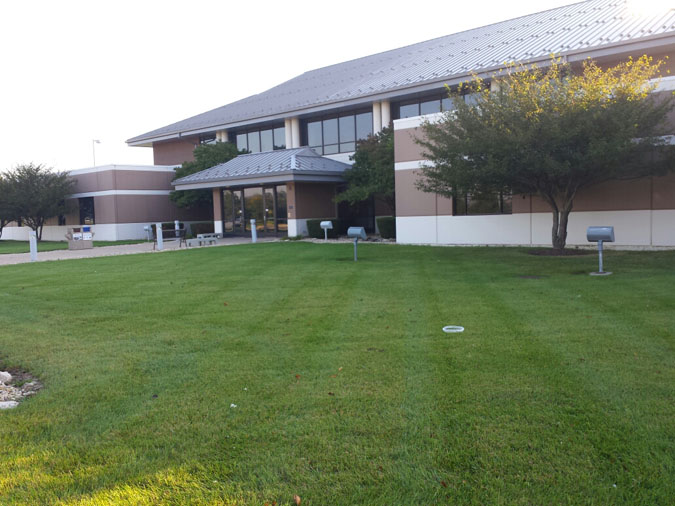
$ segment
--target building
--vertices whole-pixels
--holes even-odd
[[[508,61],[546,65],[552,53],[560,56],[577,69],[587,57],[606,67],[645,53],[657,59],[670,57],[657,93],[671,93],[675,86],[675,77],[669,77],[675,66],[675,8],[649,9],[632,0],[589,0],[310,71],[259,94],[129,139],[129,145],[152,147],[156,164],[176,164],[191,159],[193,148],[200,143],[230,142],[253,153],[234,165],[210,172],[212,177],[200,180],[200,174],[176,182],[176,189],[211,188],[214,196],[214,228],[225,233],[244,232],[248,216],[273,213],[275,226],[262,232],[279,233],[279,217],[285,216],[288,235],[306,234],[306,219],[339,217],[373,228],[374,216],[392,213],[367,202],[359,209],[335,205],[333,198],[341,183],[339,174],[309,176],[289,169],[290,157],[267,159],[270,152],[310,147],[322,158],[348,163],[357,141],[393,123],[395,131],[397,242],[437,244],[550,244],[550,212],[536,197],[515,195],[488,211],[483,207],[418,191],[415,186],[423,156],[414,141],[423,118],[446,110],[450,104],[445,90],[471,78],[472,72],[488,79]],[[579,195],[569,223],[568,244],[586,244],[584,230],[588,224],[614,224],[618,244],[632,246],[675,246],[675,174],[663,178],[609,183]],[[281,193],[287,208],[279,209]]]
[[[148,238],[145,227],[151,223],[172,221],[178,219],[187,223],[212,219],[210,211],[205,214],[203,210],[188,211],[177,208],[169,198],[169,193],[173,190],[172,181],[175,176],[175,165],[157,166],[119,165],[106,165],[69,171],[69,175],[75,180],[75,192],[67,202],[69,211],[65,216],[50,218],[43,228],[43,240],[63,241],[68,228],[81,225],[91,225],[96,240],[113,241]],[[3,229],[2,239],[11,240],[28,240],[29,228],[24,226],[8,226]]]

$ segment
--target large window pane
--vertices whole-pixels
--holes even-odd
[[[337,144],[338,142],[338,121],[335,117],[335,119],[323,120],[323,137],[324,145]]]
[[[338,145],[336,144],[333,144],[329,145],[325,145],[323,150],[323,154],[327,155],[330,154],[334,154],[338,153]]]
[[[339,131],[340,143],[345,143],[350,142],[355,140],[355,120],[354,115],[339,117]]]
[[[245,230],[250,232],[251,228],[250,219],[256,219],[256,228],[262,231],[264,224],[263,219],[264,213],[262,188],[258,187],[248,188],[244,189],[245,209],[246,216],[245,217]]]
[[[435,99],[437,100],[425,101],[420,104],[420,113],[423,115],[428,114],[437,113],[441,111],[441,104],[440,99]]]
[[[406,104],[400,106],[400,118],[405,118],[412,117],[420,115],[419,110],[419,103],[414,103],[412,104]]]
[[[277,209],[276,207],[277,219],[277,227],[280,232],[287,232],[288,229],[287,224],[287,193],[285,185],[281,185],[276,187],[276,201]]]
[[[274,140],[274,149],[286,149],[285,140],[285,127],[281,127],[279,128],[275,128],[273,132]]]
[[[346,143],[340,143],[340,152],[342,153],[355,151],[356,145],[355,147],[355,142],[350,142]]]
[[[265,152],[268,151],[272,151],[274,146],[273,139],[273,132],[270,128],[270,130],[264,130],[260,132],[261,146],[261,151]]]
[[[373,133],[373,123],[372,112],[356,114],[356,139],[361,140],[365,139]]]
[[[246,134],[237,134],[236,139],[236,141],[237,149],[241,151],[242,150],[246,150],[248,149],[247,138]]]
[[[463,96],[464,100],[468,105],[473,106],[477,104],[479,94],[477,93],[470,93]]]
[[[323,143],[322,138],[321,125],[321,121],[313,122],[307,124],[308,134],[308,145],[311,147],[320,147]]]
[[[441,102],[442,102],[442,111],[450,111],[454,110],[454,106],[453,101],[450,97],[444,97]]]
[[[253,132],[248,132],[248,149],[253,153],[260,152],[260,141],[259,131]]]

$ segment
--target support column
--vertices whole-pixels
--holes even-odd
[[[223,234],[223,217],[222,208],[223,210],[222,201],[222,192],[221,188],[212,188],[213,202],[214,228],[214,233],[219,234]]]
[[[373,133],[375,134],[379,133],[382,129],[381,105],[380,102],[373,102]]]
[[[381,103],[381,122],[383,128],[387,128],[391,126],[391,115],[390,102],[387,100],[383,100]]]
[[[216,132],[216,141],[219,142],[228,142],[229,139],[227,130],[221,130]]]
[[[292,143],[292,148],[296,148],[300,147],[301,143],[300,132],[300,123],[299,118],[295,117],[291,119]]]
[[[285,140],[286,148],[288,149],[292,148],[293,141],[292,140],[292,122],[290,118],[285,118],[284,122],[285,134]]]

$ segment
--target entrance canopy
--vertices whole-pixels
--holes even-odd
[[[344,182],[342,175],[351,165],[318,155],[314,150],[305,147],[291,149],[279,150],[237,156],[233,159],[200,172],[173,181],[176,190],[185,190],[224,187],[266,185],[291,182],[335,183]]]

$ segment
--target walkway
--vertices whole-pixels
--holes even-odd
[[[47,261],[76,259],[98,257],[122,255],[145,253],[163,253],[153,249],[153,242],[145,242],[143,243],[114,246],[97,247],[85,250],[60,250],[40,252],[38,243],[38,262]],[[21,253],[17,254],[0,254],[0,266],[24,263],[30,263],[30,253]],[[233,245],[251,243],[250,237],[232,237],[230,238],[219,239],[217,244],[213,246],[202,246],[205,247],[212,247]],[[164,242],[164,251],[173,251],[179,249],[178,244],[174,241]],[[257,242],[273,242],[279,240],[276,238],[259,238]],[[182,246],[181,250],[185,250],[186,246]]]

